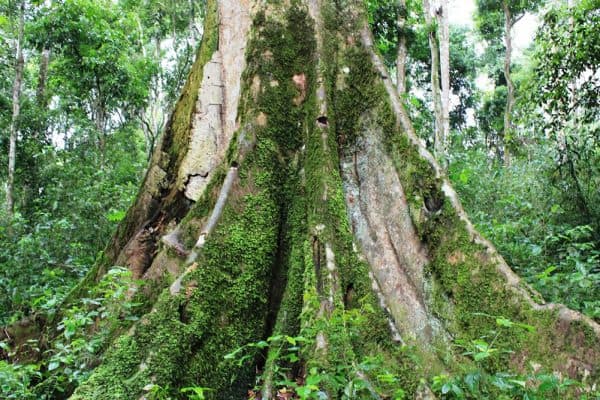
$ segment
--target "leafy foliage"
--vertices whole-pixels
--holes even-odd
[[[449,171],[450,176],[474,222],[483,233],[494,242],[509,264],[549,301],[564,303],[574,309],[581,310],[591,317],[598,318],[599,278],[600,267],[597,243],[594,238],[594,229],[588,225],[579,225],[581,220],[578,214],[567,211],[570,203],[556,202],[561,198],[559,190],[550,184],[552,178],[551,161],[547,159],[543,147],[534,153],[531,161],[523,160],[517,161],[509,168],[499,167],[489,162],[486,154],[475,148],[460,157],[455,157]]]
[[[79,302],[67,309],[57,327],[60,334],[47,351],[47,357],[35,364],[11,364],[0,360],[0,393],[11,394],[8,398],[29,399],[27,398],[43,399],[56,397],[58,393],[68,392],[69,388],[79,385],[87,379],[99,355],[99,351],[108,344],[117,328],[128,321],[137,319],[136,311],[139,304],[134,301],[135,292],[139,284],[132,281],[130,272],[125,268],[113,267],[103,278],[88,297],[81,298]],[[9,359],[14,356],[13,350],[5,342],[0,342],[0,346],[7,354]],[[29,342],[28,347],[35,348],[39,343]]]
[[[167,113],[189,67],[195,43],[190,32],[203,12],[203,2],[188,2],[177,8],[178,20],[173,20],[161,2],[121,2],[78,0],[70,1],[34,2],[26,4],[25,45],[26,63],[17,152],[16,179],[16,213],[13,221],[8,221],[2,208],[0,215],[0,325],[9,324],[34,312],[51,313],[70,289],[93,264],[135,195],[147,161],[162,128],[160,113]],[[1,2],[0,7],[0,38],[8,44],[0,50],[0,127],[8,127],[12,110],[11,100],[13,43],[15,32],[15,2]],[[185,45],[186,50],[174,55],[151,51],[166,40]],[[47,78],[43,79],[42,54],[44,49],[49,51]],[[3,150],[8,147],[7,129],[1,129],[0,146]],[[151,103],[162,109],[146,113],[145,108]],[[162,19],[145,18],[142,13],[163,15]],[[0,161],[6,166],[6,151],[0,151]],[[149,121],[145,114],[156,116],[157,122]],[[194,16],[186,14],[190,7],[194,8]],[[0,180],[5,178],[6,171],[1,169]]]
[[[503,317],[486,316],[495,319],[498,330],[491,332],[493,339],[489,342],[485,336],[467,343],[459,343],[458,346],[465,349],[464,355],[468,356],[475,364],[475,368],[470,368],[464,375],[454,376],[443,374],[433,377],[431,388],[444,399],[512,399],[516,398],[532,400],[537,399],[561,399],[567,397],[573,388],[581,388],[582,398],[592,398],[598,393],[591,393],[592,389],[577,381],[552,374],[539,373],[539,366],[533,368],[525,375],[506,372],[490,372],[485,361],[501,353],[512,353],[511,349],[503,349],[494,346],[496,339],[508,330],[524,330],[534,334],[533,326],[512,321]]]
[[[545,14],[543,24],[539,30],[532,59],[533,64],[527,92],[525,112],[532,113],[531,123],[538,128],[538,134],[548,137],[552,145],[549,149],[556,165],[552,182],[559,190],[566,203],[572,203],[575,211],[584,217],[583,224],[593,223],[596,233],[600,228],[597,222],[600,218],[600,194],[598,190],[600,183],[600,127],[598,123],[600,111],[598,96],[600,89],[600,35],[597,28],[600,23],[600,9],[595,1],[583,1],[573,8],[562,7],[554,8]]]
[[[327,390],[333,390],[341,393],[341,399],[353,399],[365,396],[381,395],[397,400],[405,399],[405,392],[401,389],[398,377],[384,367],[383,360],[377,357],[366,357],[363,361],[355,365],[338,365],[334,375],[315,367],[310,367],[304,376],[293,376],[294,368],[286,368],[276,367],[273,385],[277,390],[279,396],[286,396],[303,400],[321,400],[327,398]],[[259,342],[247,344],[226,355],[225,358],[240,364],[259,355],[261,350],[268,349],[275,351],[274,355],[275,365],[282,363],[290,366],[302,364],[305,353],[311,349],[314,343],[302,336],[275,335]],[[260,384],[252,390],[250,398],[255,399],[263,382],[263,376],[258,376],[256,381]]]

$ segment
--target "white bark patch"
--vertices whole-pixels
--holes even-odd
[[[326,263],[328,271],[333,272],[335,271],[335,256],[330,244],[326,243],[325,247],[326,253]]]
[[[206,237],[210,235],[216,226],[224,208],[227,202],[228,197],[234,182],[237,177],[238,169],[237,167],[231,167],[228,172],[222,186],[216,203],[209,218],[201,232],[193,250],[190,253],[187,260],[187,263],[193,263],[197,257],[197,250],[203,247],[206,241]]]
[[[186,271],[182,274],[172,283],[170,287],[170,291],[171,295],[176,295],[181,291],[183,278],[189,274],[197,269],[198,265],[197,263],[192,263],[186,270]]]
[[[224,93],[222,71],[222,62],[221,53],[218,51],[213,54],[212,58],[204,67],[202,83],[196,104],[196,109],[193,117],[189,147],[181,167],[183,174],[180,178],[186,197],[192,200],[197,201],[208,183],[210,173],[220,161],[218,155],[219,146],[226,145],[222,141],[223,137],[222,110],[224,102]]]
[[[316,349],[321,351],[325,351],[327,348],[327,342],[324,334],[322,333],[324,332],[318,332],[316,336],[315,345]]]
[[[214,53],[210,61],[204,66],[202,82],[199,91],[192,122],[189,146],[180,169],[177,184],[180,189],[184,191],[187,198],[197,201],[205,190],[212,176],[213,171],[223,160],[234,133],[239,127],[237,121],[237,112],[241,89],[241,76],[245,66],[245,51],[249,29],[251,25],[250,1],[222,0],[219,4],[219,50]]]

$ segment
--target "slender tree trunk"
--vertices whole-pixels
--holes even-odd
[[[23,0],[19,7],[19,16],[15,68],[15,79],[14,77],[12,96],[13,108],[10,129],[8,165],[8,178],[6,190],[6,204],[8,220],[12,219],[14,208],[14,183],[15,175],[16,153],[17,141],[19,130],[18,126],[20,114],[20,100],[22,84],[24,64],[23,47],[24,25],[24,18],[25,4]]]
[[[504,152],[504,166],[510,166],[511,160],[510,144],[512,136],[512,115],[515,99],[514,88],[514,84],[511,77],[512,42],[511,34],[513,23],[513,17],[509,7],[508,2],[505,0],[502,3],[505,21],[505,49],[504,70],[504,74],[507,86],[507,97],[504,118],[503,138]]]
[[[36,93],[36,99],[39,106],[44,109],[47,107],[47,102],[48,102],[46,93],[48,74],[48,70],[51,52],[49,48],[43,47],[40,57],[40,61],[38,79],[38,85]]]
[[[444,156],[446,156],[448,151],[450,128],[450,119],[449,115],[450,99],[450,57],[449,44],[450,40],[449,27],[449,7],[448,0],[442,0],[437,15],[439,23],[440,51],[441,86],[441,102],[442,124],[442,136],[441,138]]]
[[[398,43],[398,50],[396,62],[397,76],[396,76],[398,94],[401,98],[406,92],[406,67],[407,53],[406,30],[407,9],[406,0],[399,0],[398,28],[399,32]]]
[[[99,263],[65,302],[70,305],[91,291],[110,265],[127,266],[144,284],[139,298],[148,312],[130,327],[126,323],[106,337],[116,337],[87,381],[72,394],[72,400],[137,399],[148,397],[156,385],[171,389],[170,397],[178,396],[181,386],[211,387],[221,399],[245,399],[258,380],[266,397],[289,397],[275,378],[285,370],[289,381],[310,384],[331,399],[341,398],[343,390],[365,386],[365,396],[393,397],[393,390],[380,384],[380,370],[396,377],[409,398],[433,398],[426,385],[435,375],[461,373],[456,364],[464,352],[451,342],[470,343],[488,332],[503,330],[497,346],[510,344],[511,356],[493,359],[500,371],[513,371],[535,362],[547,370],[598,379],[600,327],[588,318],[558,305],[539,305],[497,252],[473,227],[439,164],[418,138],[384,64],[375,49],[361,0],[339,6],[328,0],[308,0],[296,3],[226,0],[209,0],[202,43],[188,81],[154,154],[142,188]],[[500,317],[536,327],[535,334],[497,326]],[[302,347],[298,361],[289,363],[288,344]]]
[[[442,102],[440,90],[440,60],[439,45],[437,33],[437,29],[434,23],[431,12],[431,5],[429,0],[423,0],[423,4],[425,19],[428,28],[428,36],[431,55],[431,82],[432,98],[434,109],[434,154],[439,159],[443,158],[444,152],[443,137],[444,139],[442,111]]]

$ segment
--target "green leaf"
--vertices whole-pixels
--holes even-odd
[[[297,343],[295,338],[290,336],[287,336],[285,337],[287,342],[291,344],[293,346],[297,345],[295,344]]]
[[[60,366],[60,363],[57,361],[51,361],[48,365],[48,371],[52,371],[56,369]]]
[[[111,222],[119,222],[124,219],[125,215],[126,215],[126,211],[119,210],[115,210],[110,212],[106,215],[107,220]]]
[[[442,394],[446,394],[449,393],[452,388],[452,384],[451,383],[447,383],[442,386],[441,391]]]
[[[508,319],[504,318],[496,318],[496,324],[499,326],[507,327],[510,328],[514,326],[514,323]]]
[[[459,175],[459,179],[461,183],[465,185],[468,184],[471,173],[470,170],[464,169],[462,169]]]

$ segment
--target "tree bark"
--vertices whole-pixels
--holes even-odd
[[[541,305],[532,299],[533,292],[513,273],[493,247],[472,226],[438,163],[420,142],[380,56],[376,53],[361,0],[339,7],[326,0],[309,0],[293,5],[233,0],[209,1],[202,45],[181,97],[157,147],[140,193],[104,254],[104,258],[66,301],[65,305],[87,296],[109,265],[127,265],[144,284],[140,298],[149,312],[132,325],[110,333],[116,338],[89,379],[78,388],[70,399],[145,398],[155,385],[170,389],[175,397],[181,387],[193,385],[214,388],[217,399],[245,398],[257,379],[266,397],[283,396],[277,373],[289,369],[288,380],[320,379],[316,385],[331,399],[340,398],[346,384],[359,378],[368,392],[385,398],[394,394],[379,386],[377,370],[394,374],[409,397],[431,398],[422,382],[440,373],[460,373],[455,361],[469,362],[451,342],[474,340],[498,328],[496,317],[535,326],[535,335],[506,329],[497,345],[510,345],[511,355],[500,355],[494,360],[499,370],[521,370],[531,362],[574,376],[598,377],[600,327],[588,318],[558,305]],[[287,339],[301,344],[300,361],[289,363],[281,357]],[[238,361],[223,357],[229,353],[257,349],[246,343],[271,344],[265,353],[254,353]],[[364,368],[364,360],[382,360],[377,369]]]
[[[450,100],[450,57],[449,44],[450,40],[449,25],[449,7],[448,0],[441,0],[437,15],[440,28],[439,32],[440,42],[440,58],[441,80],[441,97],[442,129],[442,136],[441,138],[444,156],[446,156],[448,151],[448,144],[450,132],[450,118],[449,114]]]
[[[511,73],[512,45],[511,31],[514,23],[512,14],[508,2],[504,0],[502,4],[505,20],[505,49],[504,70],[504,74],[507,86],[507,98],[504,116],[503,141],[504,147],[504,166],[510,166],[511,162],[510,143],[512,135],[512,114],[515,101],[514,88],[514,84],[512,80]]]
[[[38,85],[36,95],[36,100],[39,106],[44,109],[47,107],[48,100],[47,98],[46,91],[48,75],[48,70],[50,59],[50,49],[43,47],[40,57],[40,61],[38,77]]]
[[[8,178],[6,190],[6,205],[8,220],[12,219],[14,208],[14,182],[15,176],[16,154],[17,140],[19,131],[20,101],[24,64],[23,47],[25,2],[23,0],[19,6],[19,17],[17,39],[15,63],[15,77],[13,82],[12,99],[13,107],[10,128],[8,164]]]
[[[425,19],[427,26],[429,43],[431,55],[431,80],[432,100],[434,108],[434,154],[439,159],[443,158],[444,154],[444,128],[442,112],[442,100],[440,90],[440,60],[439,45],[437,33],[437,28],[432,17],[431,10],[431,5],[429,0],[423,0],[423,4]]]
[[[396,64],[397,74],[396,78],[398,94],[401,98],[406,92],[406,67],[407,53],[406,30],[407,9],[406,0],[399,0],[398,28],[399,32],[398,41],[398,50]]]

